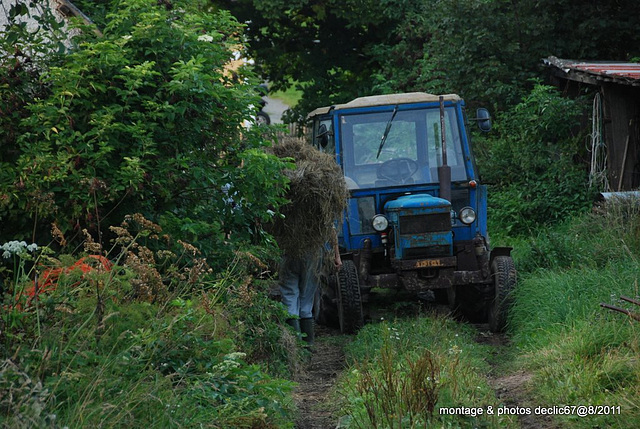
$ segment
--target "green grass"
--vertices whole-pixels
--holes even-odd
[[[606,212],[586,214],[536,232],[532,237],[518,237],[514,240],[499,234],[493,235],[493,245],[513,245],[519,280],[508,325],[511,345],[497,347],[475,343],[475,328],[437,317],[393,318],[404,313],[399,306],[386,314],[392,321],[365,326],[347,349],[348,369],[340,382],[337,397],[343,405],[341,427],[349,428],[475,427],[502,427],[516,424],[515,420],[500,420],[495,416],[440,416],[437,410],[443,407],[495,407],[498,402],[487,380],[489,373],[506,375],[522,371],[531,375],[531,381],[526,387],[529,396],[523,399],[527,406],[613,406],[612,412],[582,417],[575,415],[557,415],[552,418],[557,426],[574,428],[613,427],[640,427],[640,324],[627,316],[601,308],[601,301],[640,313],[640,308],[620,300],[620,295],[639,298],[640,254],[640,214],[637,206],[614,207]],[[421,397],[430,398],[433,412],[417,411],[408,405],[415,401],[407,387],[419,372],[438,374],[439,385],[422,385]]]
[[[520,276],[509,324],[509,329],[518,352],[516,362],[533,373],[534,394],[541,405],[599,405],[620,406],[620,414],[594,415],[582,418],[575,416],[555,416],[556,420],[564,427],[586,428],[597,427],[640,427],[640,363],[639,358],[640,324],[625,315],[601,308],[599,304],[603,302],[640,313],[640,309],[619,299],[621,295],[638,298],[638,283],[640,272],[640,217],[636,209],[627,207],[607,213],[585,215],[540,233],[534,237],[516,253]]]
[[[347,346],[347,361],[349,366],[339,383],[338,394],[343,405],[341,427],[350,428],[373,428],[464,427],[515,427],[515,421],[508,417],[492,415],[442,415],[440,409],[465,407],[486,410],[489,405],[495,409],[500,405],[485,376],[490,369],[488,362],[490,358],[491,347],[477,343],[473,338],[477,333],[474,328],[440,317],[414,317],[368,325],[359,332],[357,338]]]

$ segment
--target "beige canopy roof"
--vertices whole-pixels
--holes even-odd
[[[382,95],[363,97],[357,98],[345,104],[323,107],[316,109],[309,114],[308,118],[323,114],[328,113],[332,106],[335,110],[378,106],[416,103],[439,102],[439,95],[435,95],[422,92],[407,93]],[[447,94],[443,96],[445,101],[460,101],[461,99],[457,94]]]

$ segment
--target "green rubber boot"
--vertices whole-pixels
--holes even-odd
[[[300,324],[301,333],[306,335],[303,336],[303,341],[307,342],[307,347],[312,347],[314,344],[315,335],[314,334],[314,318],[303,318],[299,320]]]
[[[297,333],[300,333],[301,332],[301,328],[300,319],[298,319],[290,318],[285,321],[288,325],[292,327]]]

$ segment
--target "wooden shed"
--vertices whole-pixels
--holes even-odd
[[[585,85],[593,95],[593,112],[591,120],[591,180],[603,191],[626,191],[640,188],[640,63],[618,62],[588,62],[548,57],[542,61],[550,70],[552,84],[558,86],[569,96],[575,96],[584,92]]]

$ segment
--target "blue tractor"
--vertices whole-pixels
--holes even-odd
[[[491,128],[490,116],[485,109],[478,109],[475,118],[466,118],[464,101],[456,94],[438,96],[425,93],[406,93],[358,98],[345,104],[319,108],[308,114],[312,124],[312,142],[319,150],[334,155],[343,172],[350,194],[348,208],[337,234],[344,266],[336,276],[324,274],[315,307],[316,321],[327,324],[337,322],[343,332],[353,332],[364,324],[366,303],[373,288],[397,288],[443,300],[458,314],[477,322],[488,322],[491,330],[497,332],[504,328],[511,294],[516,283],[516,272],[509,248],[490,248],[487,230],[487,189],[480,182],[466,126],[472,120],[485,132]]]

